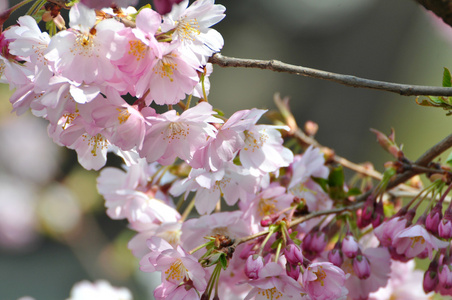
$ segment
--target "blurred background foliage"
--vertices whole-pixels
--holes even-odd
[[[150,274],[144,274],[138,270],[138,262],[127,249],[127,242],[134,233],[127,230],[125,222],[111,220],[105,215],[103,201],[96,191],[97,172],[83,170],[77,163],[75,152],[56,146],[47,135],[45,122],[28,114],[18,117],[10,113],[11,107],[8,98],[11,94],[7,86],[0,86],[0,119],[0,299],[16,299],[27,294],[41,300],[66,299],[73,284],[81,280],[107,279],[117,286],[125,286],[132,290],[136,300],[149,299],[155,281]],[[378,80],[425,85],[441,85],[443,67],[452,68],[451,55],[452,29],[444,25],[411,0],[397,1],[355,0],[241,0],[216,0],[227,7],[225,20],[214,27],[224,36],[225,44],[222,54],[241,58],[274,59],[298,65]],[[374,128],[388,134],[392,126],[396,132],[396,142],[404,144],[404,152],[408,158],[415,159],[428,148],[450,133],[450,120],[443,110],[418,106],[414,97],[405,97],[385,92],[351,88],[330,82],[261,70],[222,68],[215,66],[211,79],[210,102],[228,116],[237,110],[255,107],[274,109],[273,94],[277,92],[291,98],[291,107],[300,127],[309,119],[319,124],[317,138],[321,143],[334,149],[338,154],[358,163],[370,160],[380,172],[384,162],[392,158],[379,147],[368,128]],[[23,14],[23,10],[12,15],[12,20]],[[11,6],[19,1],[9,0]]]

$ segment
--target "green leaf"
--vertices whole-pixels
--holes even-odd
[[[444,68],[443,76],[443,80],[442,83],[443,87],[450,87],[452,86],[451,75],[450,70],[449,72],[448,68]]]
[[[228,266],[228,262],[226,257],[225,255],[221,255],[219,259],[219,261],[221,265],[221,267],[225,270],[226,270]]]
[[[361,194],[361,190],[358,188],[354,187],[350,189],[349,189],[347,193],[346,194],[347,198],[349,196],[354,196],[359,195]]]
[[[343,187],[345,178],[344,179],[344,174],[342,166],[340,166],[338,167],[333,169],[330,174],[328,178],[328,183],[330,187]]]
[[[313,177],[311,177],[315,183],[316,182],[323,190],[323,191],[327,193],[328,191],[328,180],[323,178]]]
[[[452,151],[448,156],[446,160],[446,163],[452,166]]]
[[[276,249],[281,242],[282,244],[282,239],[278,239],[274,241],[271,246],[271,249]]]

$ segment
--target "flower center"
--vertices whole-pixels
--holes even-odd
[[[318,267],[317,271],[312,272],[317,276],[317,277],[316,281],[320,282],[321,286],[324,286],[324,279],[326,278],[326,274],[324,270],[323,271],[323,267],[319,266],[321,267]]]
[[[258,209],[260,216],[266,216],[271,214],[276,213],[276,208],[275,204],[278,202],[274,199],[271,199],[261,198],[258,205]]]
[[[159,60],[157,64],[153,69],[154,73],[158,75],[162,78],[166,77],[171,81],[169,82],[173,82],[174,78],[173,80],[174,71],[177,70],[177,63],[175,63],[168,55]],[[176,55],[170,54],[170,56],[174,56]]]
[[[139,61],[145,57],[147,48],[147,45],[146,45],[139,40],[133,40],[129,41],[129,49],[128,53],[136,57],[136,60]]]
[[[169,126],[167,132],[166,138],[164,138],[164,140],[168,140],[168,142],[170,142],[174,140],[179,140],[182,138],[186,139],[185,138],[189,135],[190,131],[189,125],[187,124],[182,124],[178,122],[171,122]],[[163,134],[163,132],[160,133]]]
[[[425,243],[425,239],[421,236],[417,236],[415,237],[411,237],[412,243],[411,248],[413,248],[417,245],[416,244],[420,242],[421,245]]]
[[[130,113],[127,108],[117,108],[118,113],[119,111],[118,118],[119,124],[122,124],[126,122],[131,114]]]
[[[94,55],[95,50],[98,50],[94,38],[94,36],[90,34],[79,33],[76,38],[75,42],[71,51],[74,55],[84,56],[91,57]]]
[[[262,147],[269,137],[266,133],[265,135],[265,129],[261,132],[256,133],[251,131],[246,131],[245,134],[245,146],[243,149],[246,151],[250,150],[252,152]]]
[[[258,293],[258,295],[262,295],[260,296],[265,297],[268,299],[282,299],[283,294],[274,287],[273,288],[264,290],[260,289]]]
[[[195,36],[200,34],[199,25],[199,24],[196,18],[192,19],[185,20],[187,19],[185,19],[180,21],[177,25],[176,30],[179,36],[182,41],[186,40],[193,41],[195,40]]]
[[[93,156],[97,156],[97,150],[98,148],[101,149],[101,150],[106,148],[108,144],[108,141],[100,134],[98,134],[92,137],[90,137],[86,134],[83,134],[82,137],[83,137],[83,141],[87,141],[88,145],[88,146],[92,147],[92,148],[91,152]]]
[[[171,280],[173,282],[181,282],[189,279],[188,275],[188,271],[185,267],[180,259],[177,259],[165,272],[167,280]]]

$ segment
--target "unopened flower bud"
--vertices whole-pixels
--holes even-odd
[[[368,279],[371,273],[370,264],[368,258],[361,254],[356,256],[353,260],[353,269],[355,273],[359,279]]]
[[[451,271],[452,266],[450,265],[441,265],[440,267],[440,271],[438,277],[439,282],[443,288],[448,289],[452,288],[452,269]]]
[[[268,215],[263,217],[260,223],[262,227],[267,227],[271,225],[278,219],[279,215]]]
[[[350,234],[343,239],[342,244],[342,252],[349,258],[355,258],[358,253],[359,249],[359,245],[355,238]]]
[[[295,265],[299,263],[303,263],[303,256],[301,248],[298,245],[294,244],[290,244],[286,246],[284,254],[286,258],[286,259],[290,264]]]
[[[343,257],[342,251],[338,248],[335,247],[335,248],[329,251],[328,256],[328,260],[336,266],[340,268],[341,267],[344,260]]]
[[[257,279],[259,278],[258,274],[261,269],[263,268],[264,264],[264,262],[262,256],[255,255],[251,255],[247,258],[245,266],[245,274],[251,279]]]
[[[307,121],[304,126],[304,129],[307,135],[310,136],[315,136],[319,128],[318,124],[312,121]]]
[[[436,235],[438,232],[439,228],[438,228],[442,218],[442,204],[438,203],[430,212],[426,217],[425,226],[427,230]]]
[[[321,253],[325,248],[328,242],[327,237],[323,231],[322,231],[313,235],[312,241],[311,244],[311,251],[318,253]]]
[[[363,208],[358,210],[357,212],[358,218],[358,225],[360,228],[364,228],[371,224],[374,211],[374,207],[375,197],[374,195],[370,195],[366,200],[366,201],[363,206]]]
[[[451,239],[452,237],[452,212],[449,210],[451,209],[447,209],[445,213],[444,217],[440,223],[439,222],[438,231],[440,237],[446,239]]]
[[[373,228],[375,228],[377,227],[384,221],[385,217],[383,205],[383,202],[381,201],[377,202],[376,201],[374,212],[372,218],[372,224]]]
[[[287,275],[291,277],[295,280],[298,280],[300,273],[300,265],[295,265],[288,263],[286,265],[286,271]]]
[[[439,282],[438,273],[438,263],[436,259],[430,263],[428,270],[424,273],[423,286],[424,291],[426,294],[429,293],[434,290],[437,286]]]

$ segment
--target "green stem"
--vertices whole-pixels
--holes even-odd
[[[190,108],[191,101],[192,97],[192,95],[191,93],[188,97],[185,109],[186,111],[189,107]]]
[[[205,77],[204,72],[201,76],[201,80],[203,95],[204,100],[207,102],[208,102],[207,96],[205,88]]]
[[[31,16],[35,14],[36,14],[37,10],[38,10],[48,1],[44,0],[37,0],[39,1],[35,1],[35,2],[29,9],[26,14]]]
[[[266,244],[274,232],[275,232],[274,229],[272,229],[268,231],[268,233],[265,238],[261,245],[259,252],[259,255],[262,256],[262,253]]]
[[[279,243],[278,244],[277,249],[275,254],[275,258],[274,262],[278,262],[280,253],[281,251],[282,246],[282,242],[281,242]]]
[[[189,254],[192,254],[199,250],[200,250],[205,247],[211,243],[211,241],[208,242],[197,247],[189,251]]]
[[[186,208],[182,215],[180,220],[179,221],[180,223],[184,222],[194,207],[195,203],[195,197],[193,197],[193,198],[189,204]]]

